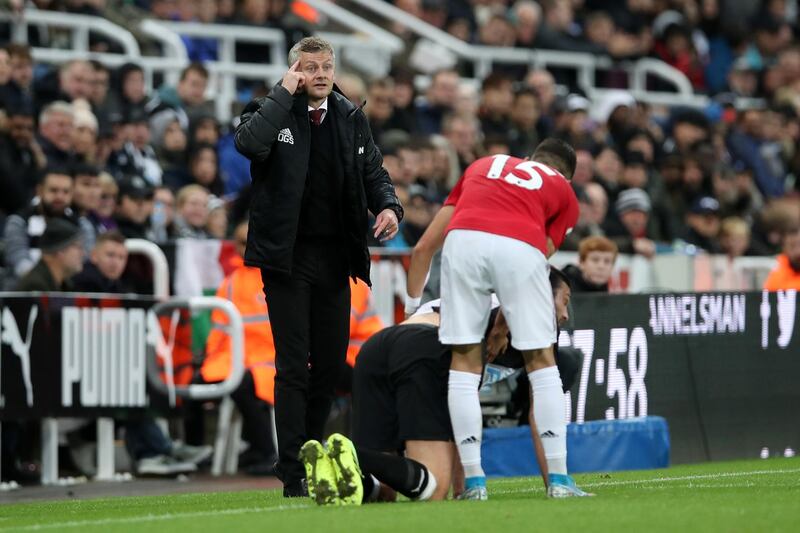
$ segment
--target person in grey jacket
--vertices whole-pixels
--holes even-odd
[[[49,168],[44,174],[37,188],[37,194],[29,206],[17,213],[9,216],[6,220],[3,234],[5,250],[4,254],[8,275],[5,287],[12,287],[17,280],[29,272],[41,257],[39,241],[44,232],[49,218],[63,218],[77,225],[79,221],[70,207],[73,193],[73,178],[71,169],[61,168]]]
[[[377,217],[371,232],[383,241],[396,235],[403,211],[370,131],[365,114],[334,86],[335,59],[333,47],[323,39],[311,37],[300,40],[289,52],[290,69],[266,97],[254,100],[245,109],[234,135],[236,149],[251,161],[252,190],[245,264],[261,268],[276,351],[275,407],[279,454],[277,472],[283,483],[286,498],[307,495],[304,467],[297,458],[301,445],[309,439],[321,439],[330,408],[339,371],[345,360],[349,334],[350,288],[348,277],[358,278],[369,285],[368,210]]]

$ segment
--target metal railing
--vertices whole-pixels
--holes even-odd
[[[557,67],[575,69],[578,85],[590,99],[600,98],[607,90],[596,86],[596,70],[618,68],[628,73],[630,91],[637,100],[648,103],[679,106],[704,106],[709,102],[707,97],[694,94],[691,84],[684,74],[659,60],[648,58],[631,61],[615,62],[609,57],[577,52],[473,45],[456,38],[444,31],[382,0],[347,0],[389,22],[399,23],[417,36],[446,49],[462,61],[473,65],[475,78],[482,79],[498,64],[526,65],[533,68]],[[648,91],[646,83],[649,76],[654,76],[675,86],[677,92]]]

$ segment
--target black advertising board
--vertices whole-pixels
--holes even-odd
[[[150,310],[156,300],[145,298],[132,298],[60,296],[0,297],[0,418],[6,419],[54,416],[114,416],[125,412],[167,408],[166,397],[152,391],[147,378],[147,360],[152,360],[158,334],[164,336],[161,326]]]
[[[574,295],[572,307],[573,318],[568,331],[562,332],[560,345],[573,345],[585,354],[581,374],[570,393],[572,401],[571,421],[624,418],[649,414],[663,416],[668,420],[672,443],[672,460],[677,463],[757,457],[762,448],[767,447],[773,453],[800,447],[800,328],[796,311],[796,292],[781,292],[664,294],[644,295]]]

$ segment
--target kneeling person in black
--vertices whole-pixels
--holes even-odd
[[[447,399],[447,385],[451,351],[438,340],[439,313],[437,303],[431,302],[402,324],[384,329],[369,339],[361,349],[354,371],[353,394],[353,439],[364,478],[364,499],[378,494],[378,480],[411,499],[445,499],[452,483],[457,494],[462,480],[452,480],[455,455]],[[554,294],[556,316],[560,326],[570,318],[568,309],[571,291],[568,281],[561,272],[553,268],[550,279]],[[564,385],[573,383],[581,363],[573,358],[556,356],[557,362]],[[521,353],[510,347],[495,363],[514,368],[522,368],[524,364]],[[487,323],[487,335],[495,323],[496,309]],[[543,452],[540,446],[535,446],[538,454]],[[539,434],[531,432],[535,442]]]

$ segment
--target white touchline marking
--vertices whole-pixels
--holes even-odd
[[[51,529],[70,528],[119,524],[152,522],[179,519],[211,516],[234,515],[304,509],[314,507],[309,505],[283,505],[277,507],[226,509],[221,510],[179,513],[170,513],[154,515],[132,516],[132,517],[74,521],[44,524],[34,524],[26,526],[14,527],[14,531],[33,531]]]
[[[791,474],[800,473],[800,468],[796,469],[787,469],[765,470],[734,472],[726,472],[710,474],[654,478],[635,480],[617,480],[580,484],[579,487],[592,487],[613,486],[660,483],[678,481],[688,481],[704,479],[717,479],[755,475],[782,474]],[[543,487],[531,487],[514,490],[510,490],[490,491],[490,493],[503,494],[508,493],[545,491]]]

